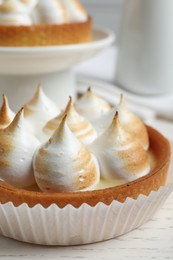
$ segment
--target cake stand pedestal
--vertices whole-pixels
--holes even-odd
[[[35,47],[0,47],[0,94],[5,94],[8,98],[10,106],[14,111],[19,110],[23,104],[29,100],[33,95],[36,89],[36,85],[41,84],[46,95],[56,102],[61,109],[67,103],[69,95],[75,98],[76,88],[75,76],[72,71],[71,68],[75,65],[95,55],[105,48],[112,44],[114,41],[115,37],[114,33],[107,29],[93,29],[93,40],[89,43],[69,45],[59,46]]]

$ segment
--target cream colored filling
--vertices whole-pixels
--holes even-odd
[[[97,190],[113,187],[121,185],[127,183],[125,180],[115,179],[105,179],[101,178],[100,181],[97,186],[96,189]],[[151,168],[151,170],[154,169],[156,165],[156,161],[154,156],[149,150],[148,155],[149,159]],[[28,187],[25,187],[25,190],[32,191],[40,191],[37,185],[36,184]]]

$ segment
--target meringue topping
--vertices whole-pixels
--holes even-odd
[[[88,88],[88,89],[77,101],[75,105],[77,112],[86,118],[92,123],[99,119],[100,118],[107,112],[111,109],[111,106],[104,100],[96,95],[91,89],[92,88]]]
[[[121,95],[119,104],[111,109],[106,113],[99,119],[93,122],[93,125],[99,135],[103,134],[103,133],[110,125],[113,119],[116,112],[117,110],[119,114],[119,118],[121,122],[121,123],[126,130],[134,139],[135,140],[139,142],[144,148],[146,151],[149,147],[149,140],[147,131],[145,126],[141,119],[131,112],[127,107],[125,103],[125,99],[123,95]]]
[[[54,23],[55,24],[62,24],[68,22],[68,15],[67,10],[63,4],[62,1],[58,0],[53,0],[49,1],[45,0],[40,0],[37,7],[38,11],[38,18],[40,23],[50,24]]]
[[[88,19],[88,15],[85,9],[82,5],[78,0],[38,0],[0,0],[0,24],[5,25],[24,25],[41,24],[39,23],[48,24],[59,24],[77,22],[83,22]]]
[[[23,1],[15,0],[2,0],[0,3],[0,24],[3,25],[30,25],[32,24],[32,20],[30,16],[29,10],[27,8],[22,2]]]
[[[53,102],[53,101],[48,98],[44,93],[40,85],[39,85],[34,96],[28,103],[24,105],[24,114],[26,119],[29,123],[33,129],[33,133],[39,138],[40,133],[42,129],[46,122],[57,115],[60,111],[58,107]]]
[[[78,0],[53,0],[49,1],[45,0],[40,0],[37,6],[38,14],[38,22],[40,23],[53,24],[59,24],[75,22],[83,22],[87,20],[88,16],[87,12]]]
[[[68,12],[68,18],[69,22],[83,22],[87,20],[88,15],[85,9],[82,4],[81,4],[79,0],[62,0],[62,2],[67,10]]]
[[[149,140],[147,131],[145,126],[141,119],[128,110],[128,109],[125,103],[125,99],[123,95],[121,95],[119,104],[117,107],[117,112],[118,110],[120,120],[126,130],[131,134],[132,138],[136,139],[144,148],[146,150],[148,149],[149,145]]]
[[[48,122],[43,129],[44,134],[47,135],[47,140],[49,136],[50,137],[57,128],[62,120],[62,119],[66,113],[67,115],[67,121],[68,125],[71,130],[80,141],[86,145],[90,144],[97,136],[97,134],[95,130],[92,126],[90,122],[80,115],[79,115],[75,109],[71,96],[64,112],[63,111],[60,115],[53,119]]]
[[[8,104],[8,101],[6,96],[4,94],[3,96],[3,103],[0,110],[0,128],[4,128],[8,126],[14,118],[15,114],[14,113],[10,108]]]
[[[25,122],[23,114],[23,109],[21,109],[16,115],[14,119],[9,126],[4,129],[0,129],[0,178],[12,185],[19,187],[23,187],[31,185],[35,182],[33,173],[32,162],[32,158],[35,151],[39,144],[38,140],[28,132]]]
[[[98,136],[99,136],[104,133],[104,132],[110,125],[113,119],[115,114],[117,111],[117,107],[115,106],[113,107],[101,117],[94,121],[93,124],[93,125],[97,132]]]
[[[117,112],[110,126],[101,136],[97,138],[91,146],[90,149],[96,156],[100,163],[101,173],[104,178],[109,179],[113,178],[120,179],[127,181],[131,181],[143,176],[150,172],[150,165],[147,153],[145,151],[141,145],[137,142],[134,139],[124,128],[122,124],[120,123],[119,119],[118,112]]]
[[[20,0],[28,9],[29,11],[33,10],[33,8],[37,5],[38,1],[39,0]]]
[[[35,154],[33,163],[34,169],[35,178],[37,183],[39,187],[42,191],[57,192],[73,191],[81,191],[94,189],[98,182],[100,177],[98,164],[96,158],[89,151],[74,135],[69,128],[67,124],[67,116],[65,115],[62,120],[58,128],[54,134],[48,142],[40,147]]]

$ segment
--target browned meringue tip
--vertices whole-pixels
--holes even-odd
[[[128,135],[128,134],[124,128],[120,120],[119,115],[119,113],[120,112],[116,111],[113,119],[111,124],[110,125],[107,130],[113,132],[115,134],[121,133],[120,132]]]
[[[43,93],[42,87],[41,84],[38,84],[38,85],[35,92],[33,97],[24,105],[24,112],[25,116],[29,116],[27,115],[31,112],[28,111],[28,105],[36,105],[40,98],[41,93]]]
[[[13,120],[8,127],[3,130],[8,131],[14,131],[17,127],[18,126],[20,121],[24,116],[24,107],[22,107],[17,113]]]
[[[37,86],[37,87],[34,97],[37,98],[41,95],[40,94],[43,90],[42,89],[42,85],[39,83]]]
[[[69,103],[71,101],[72,102],[73,101],[72,96],[69,96]]]
[[[4,93],[2,96],[3,97],[3,101],[2,105],[0,109],[0,121],[1,125],[8,125],[11,121],[10,117],[9,116],[10,109],[8,104],[8,100],[6,96],[5,95]]]
[[[6,115],[8,107],[8,102],[7,98],[5,94],[2,95],[3,100],[2,107],[1,105],[0,113],[4,113],[3,114],[5,113]]]
[[[25,4],[29,3],[31,1],[29,0],[19,0]]]
[[[87,92],[90,92],[88,93],[92,92],[91,86],[89,86],[87,90]]]
[[[119,117],[119,112],[117,111],[116,110],[113,120],[117,120]]]
[[[13,121],[12,122],[16,120],[20,119],[21,115],[22,117],[24,113],[24,107],[22,107],[17,113]]]
[[[119,113],[120,112],[116,111],[112,121],[112,124],[110,125],[115,124],[120,124],[121,126],[121,123],[119,117]]]
[[[36,90],[33,97],[28,103],[32,103],[34,101],[39,99],[40,95],[43,91],[42,89],[42,85],[39,83],[37,86]]]
[[[3,100],[4,103],[7,99],[6,95],[4,93],[2,94]]]
[[[6,105],[8,105],[8,101],[6,95],[4,94],[2,94],[3,101],[3,105],[2,106],[5,104]]]
[[[64,131],[64,127],[67,119],[67,115],[66,112],[63,116],[59,125],[52,136],[51,136],[46,144],[46,146],[50,145],[52,143],[56,143],[57,138],[61,137],[62,136],[63,136]]]
[[[65,109],[63,116],[66,114],[68,115],[68,114],[70,110],[73,105],[73,101],[71,96],[69,96],[69,100]]]

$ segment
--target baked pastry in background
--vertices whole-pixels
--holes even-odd
[[[83,43],[91,41],[92,37],[92,20],[85,9],[78,0],[2,0],[0,3],[0,46],[46,46]]]

